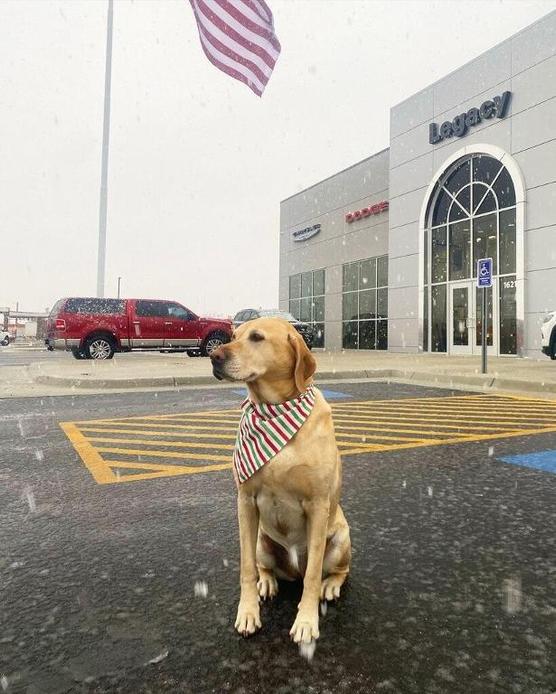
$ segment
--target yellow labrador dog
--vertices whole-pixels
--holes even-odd
[[[277,578],[291,580],[303,578],[303,593],[290,634],[295,642],[308,643],[319,637],[319,599],[330,600],[337,598],[349,571],[351,552],[349,528],[339,503],[341,488],[341,461],[336,442],[330,407],[319,390],[311,384],[317,363],[297,331],[284,319],[262,318],[242,324],[234,333],[232,341],[211,353],[215,378],[246,382],[250,398],[245,403],[234,455],[234,474],[238,491],[238,512],[241,556],[240,565],[241,592],[235,628],[246,637],[261,627],[259,599],[273,598],[278,590]]]

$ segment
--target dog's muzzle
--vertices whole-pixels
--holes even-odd
[[[225,378],[224,369],[224,365],[226,360],[226,356],[224,352],[221,347],[212,352],[210,356],[211,361],[213,370],[213,374],[218,380],[222,380]]]

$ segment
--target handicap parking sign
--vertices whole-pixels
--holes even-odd
[[[477,260],[477,287],[481,288],[484,287],[492,287],[492,269],[493,263],[492,258],[485,258]]]

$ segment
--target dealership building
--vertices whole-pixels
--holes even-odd
[[[280,307],[315,325],[318,345],[329,349],[376,349],[397,352],[429,352],[468,355],[480,354],[482,335],[482,291],[487,291],[486,331],[489,354],[540,357],[540,327],[547,310],[556,310],[556,12],[552,13],[391,109],[389,147],[281,202],[280,222]],[[490,289],[477,289],[477,259],[492,258],[493,280]]]

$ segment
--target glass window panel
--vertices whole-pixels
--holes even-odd
[[[373,258],[361,261],[360,265],[359,280],[359,289],[368,289],[376,286],[376,258]]]
[[[429,326],[428,321],[428,308],[429,310],[428,301],[428,288],[429,287],[425,286],[423,299],[424,303],[423,308],[423,351],[426,352],[428,351],[428,330]]]
[[[493,274],[497,274],[497,235],[496,231],[497,223],[497,214],[493,213],[473,220],[473,276],[476,277],[476,270],[477,260],[483,258],[493,258]]]
[[[449,221],[451,222],[466,218],[470,215],[466,212],[454,201],[450,210],[449,217]]]
[[[376,318],[376,290],[373,289],[360,292],[359,295],[359,319],[372,319]],[[379,291],[385,291],[384,289]]]
[[[509,209],[501,212],[499,216],[499,241],[500,263],[500,274],[512,273],[516,271],[516,216],[515,209]]]
[[[482,313],[483,289],[476,288],[476,346],[482,346]],[[492,347],[493,341],[493,324],[492,301],[492,288],[487,288],[487,316],[488,320],[487,331],[487,345]]]
[[[343,291],[350,291],[358,289],[358,263],[350,263],[343,266]]]
[[[456,195],[462,187],[471,182],[470,164],[469,160],[466,160],[457,167],[448,177],[444,185],[446,189],[454,195]]]
[[[377,336],[376,341],[377,345],[377,349],[382,350],[388,350],[388,320],[381,320],[377,322]]]
[[[479,206],[474,213],[478,215],[496,210],[496,201],[491,191],[489,191],[486,196],[480,204]]]
[[[314,333],[313,346],[318,348],[324,347],[324,343],[325,329],[324,323],[315,323],[313,326]]]
[[[469,309],[469,289],[466,287],[452,289],[452,340],[454,346],[468,346],[469,342],[469,331],[468,327]]]
[[[343,328],[342,345],[344,349],[357,349],[358,339],[358,321],[352,321],[343,323]]]
[[[359,324],[359,349],[375,349],[376,325],[376,321],[372,320],[362,321]]]
[[[451,196],[442,188],[439,192],[435,201],[433,213],[432,215],[431,226],[435,226],[446,223],[447,215],[450,204],[452,200]]]
[[[432,266],[432,282],[441,282],[446,281],[446,262],[447,258],[446,245],[446,226],[431,230],[431,244]]]
[[[450,280],[460,280],[469,278],[471,274],[470,262],[471,258],[470,229],[470,220],[450,225],[449,238],[449,256],[450,260],[449,267],[449,276]]]
[[[431,352],[446,352],[446,284],[431,287]]]
[[[388,285],[388,256],[382,256],[377,258],[377,287],[384,287]]]
[[[323,296],[313,297],[313,321],[322,322],[324,321],[325,303],[325,297]]]
[[[301,294],[301,274],[296,274],[298,275],[290,276],[289,297],[292,299],[300,298]]]
[[[300,300],[300,313],[299,320],[306,322],[311,322],[311,306],[312,302],[311,297],[305,297]]]
[[[495,191],[498,201],[499,208],[503,208],[515,205],[516,200],[515,197],[515,192],[512,180],[507,170],[504,167],[493,186],[493,190]]]
[[[325,294],[325,269],[314,271],[313,276],[313,294],[316,296]]]
[[[293,299],[295,300],[290,300],[289,305],[289,310],[292,315],[298,320],[300,319],[300,299]],[[242,318],[238,318],[238,320],[245,320],[244,316],[240,317]]]
[[[428,259],[429,255],[428,240],[429,233],[427,229],[424,232],[424,284],[428,284],[429,280],[429,266]]]
[[[377,311],[378,317],[383,318],[388,318],[388,289],[385,288],[377,290],[378,295],[377,302]]]
[[[312,294],[312,278],[313,272],[306,272],[301,274],[301,297],[310,297]]]
[[[517,325],[516,316],[516,281],[515,276],[501,278],[499,282],[500,302],[500,354],[517,354],[517,334],[516,329]]]
[[[343,293],[343,307],[342,314],[343,320],[356,320],[358,316],[358,292]]]
[[[482,203],[483,199],[489,190],[486,185],[478,184],[473,184],[473,208],[475,212],[481,203]]]
[[[473,180],[483,182],[490,186],[491,184],[502,165],[499,161],[487,155],[479,155],[473,157]]]
[[[457,195],[456,199],[461,206],[469,213],[471,205],[471,186],[467,186]]]

